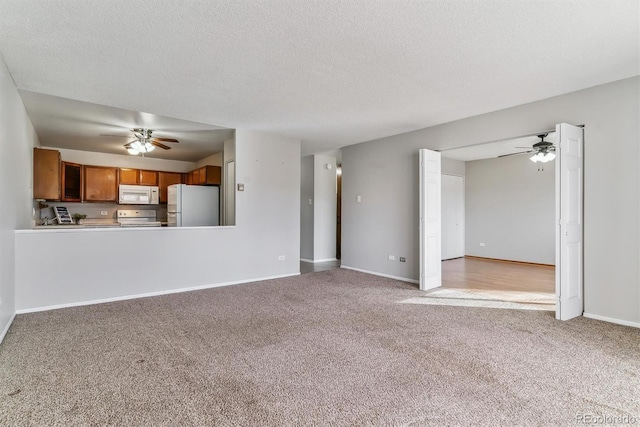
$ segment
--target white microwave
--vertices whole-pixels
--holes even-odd
[[[119,204],[159,204],[159,186],[128,185],[119,185]]]

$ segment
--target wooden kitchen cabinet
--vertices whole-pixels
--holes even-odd
[[[187,183],[190,183],[194,185],[221,185],[221,167],[215,166],[207,165],[193,171],[189,173],[191,178]]]
[[[61,192],[60,180],[61,178],[61,159],[59,151],[46,149],[34,148],[33,155],[33,195],[34,199],[56,200],[60,200]]]
[[[62,194],[61,200],[71,202],[82,202],[82,165],[63,161],[62,164],[61,186]]]
[[[119,168],[119,184],[130,185],[141,185],[158,186],[158,171],[145,170],[125,168]]]
[[[118,202],[118,185],[119,181],[118,176],[119,168],[110,167],[90,166],[86,165],[83,167],[84,201],[109,202]]]
[[[139,173],[139,181],[140,185],[158,186],[158,172],[156,171],[144,170],[140,170]]]
[[[168,199],[167,194],[167,189],[169,185],[180,184],[184,182],[184,174],[180,173],[168,172],[162,172],[158,172],[159,192],[159,203],[167,203]]]
[[[119,184],[130,185],[138,185],[139,183],[140,169],[119,168]]]

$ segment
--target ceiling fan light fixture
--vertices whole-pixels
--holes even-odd
[[[146,142],[144,146],[146,152],[150,152],[154,150],[155,148],[156,147],[149,142]]]
[[[540,153],[536,153],[531,157],[530,158],[531,161],[535,163],[541,160],[541,156]]]
[[[128,147],[130,148],[127,148],[128,153],[132,155],[138,155],[140,152],[134,148],[132,147]]]

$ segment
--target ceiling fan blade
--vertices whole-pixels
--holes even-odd
[[[131,136],[129,135],[124,135],[106,134],[101,134],[98,136],[111,137],[124,138],[128,138]]]
[[[511,156],[518,155],[526,154],[534,152],[535,151],[532,150],[528,151],[520,152],[516,153],[512,153],[503,155],[499,155],[498,158]]]
[[[524,147],[520,146],[517,146],[513,148],[527,149],[531,149],[533,147],[528,146]]]
[[[172,148],[161,143],[155,140],[151,142],[151,144],[160,148],[161,148],[168,150]]]
[[[154,141],[169,142],[177,143],[180,142],[176,139],[170,138],[166,138],[154,137],[153,139]]]

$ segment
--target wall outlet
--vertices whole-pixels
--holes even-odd
[[[480,248],[481,247],[485,247],[485,243],[479,243]]]
[[[279,261],[284,261],[285,259],[285,255],[280,255],[278,258]]]
[[[401,262],[406,262],[406,258],[404,257],[400,257],[399,260]]]
[[[308,204],[311,205],[312,205],[312,199],[310,199],[312,198],[308,199]]]
[[[104,216],[108,215],[108,211],[102,211],[99,213],[103,216]]]
[[[357,195],[356,197],[356,201],[357,203],[361,203],[362,197],[361,199],[361,195]]]
[[[389,255],[388,258],[389,260],[393,261],[395,260],[395,256],[393,255]]]

